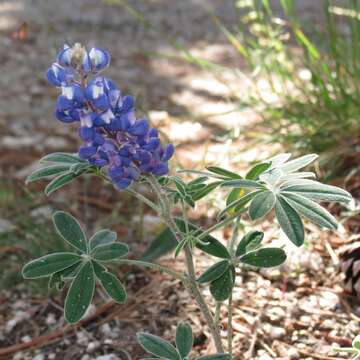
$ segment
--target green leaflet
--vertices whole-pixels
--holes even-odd
[[[249,252],[244,255],[240,257],[240,261],[248,265],[250,265],[263,268],[279,266],[286,260],[286,254],[282,249],[278,248],[272,248],[264,248],[254,251]]]
[[[95,248],[92,253],[93,257],[97,260],[106,262],[107,261],[112,261],[124,256],[128,254],[129,250],[127,244],[119,242],[115,242],[117,243],[113,243],[105,245],[101,245]]]
[[[193,336],[191,326],[187,323],[185,322],[178,325],[176,331],[176,345],[177,349],[180,354],[181,358],[183,359],[187,357],[191,351],[193,346]]]
[[[140,345],[149,353],[159,357],[171,360],[181,360],[180,354],[178,352],[175,347],[168,342],[164,340],[157,336],[143,332],[139,332],[137,335],[137,338]]]
[[[230,265],[228,260],[223,260],[213,265],[202,274],[197,280],[198,283],[205,283],[213,281],[217,279],[228,269]]]
[[[22,270],[22,274],[24,278],[34,278],[45,277],[49,276],[54,273],[61,271],[69,267],[82,260],[81,256],[73,253],[65,252],[57,253],[46,255],[40,258],[34,260],[28,263],[24,266]]]
[[[314,161],[318,158],[318,154],[309,154],[304,156],[303,156],[287,162],[285,164],[281,165],[281,169],[285,172],[294,172],[300,169],[305,167]]]
[[[301,179],[302,180],[297,180],[286,182],[282,185],[281,190],[283,192],[287,192],[296,193],[309,199],[317,202],[322,201],[335,201],[347,203],[352,200],[352,196],[346,191],[337,187],[329,185],[325,185],[313,180]]]
[[[257,164],[249,170],[245,177],[246,179],[251,180],[258,180],[259,175],[261,174],[270,168],[271,164],[271,162],[264,162],[266,163],[261,163]]]
[[[210,287],[210,291],[215,300],[219,301],[223,301],[227,299],[230,295],[232,291],[234,285],[235,277],[235,270],[231,265],[221,276],[212,282],[211,281]]]
[[[229,354],[214,354],[212,355],[208,355],[202,356],[196,359],[199,360],[232,360],[231,355]]]
[[[94,261],[93,260],[93,265],[96,276],[105,290],[108,295],[116,302],[121,303],[125,302],[127,297],[126,291],[120,281],[115,275],[111,273],[103,266]]]
[[[93,297],[95,286],[95,278],[92,263],[88,260],[82,267],[70,286],[65,302],[65,309],[64,315],[66,320],[70,323],[74,323],[78,321],[83,317],[91,302]]]
[[[297,211],[312,222],[329,229],[337,229],[337,222],[335,218],[326,210],[322,207],[316,203],[300,195],[293,193],[285,193],[285,192],[281,194],[291,206]]]
[[[241,176],[235,173],[225,169],[219,167],[209,166],[211,167],[206,167],[207,170],[211,172],[225,177],[226,178],[239,179],[243,178]]]
[[[236,257],[239,257],[243,255],[247,252],[251,250],[253,250],[259,246],[264,236],[264,233],[259,231],[250,231],[241,239],[239,243],[235,253]]]
[[[263,217],[271,211],[275,205],[276,199],[275,195],[270,191],[265,191],[256,195],[251,202],[249,208],[249,214],[251,219],[254,220],[258,219]]]
[[[267,188],[263,185],[253,180],[240,179],[238,180],[234,180],[224,181],[221,185],[222,187],[226,187],[245,188],[252,188],[265,189]]]
[[[117,238],[117,236],[116,232],[108,230],[109,229],[105,229],[97,232],[90,238],[89,242],[89,246],[91,251],[97,247],[97,246],[110,244],[115,242]]]
[[[59,291],[65,284],[65,280],[72,277],[75,277],[81,265],[81,261],[79,261],[69,267],[57,272],[52,274],[50,277],[48,285],[49,290],[50,289],[55,288]]]
[[[67,165],[51,165],[53,166],[49,166],[37,169],[30,174],[27,178],[26,180],[26,184],[30,183],[31,182],[50,177],[70,171],[69,170],[69,166]]]
[[[40,159],[40,163],[46,162],[59,163],[73,164],[78,163],[85,163],[85,161],[80,159],[76,154],[64,153],[59,152],[55,153],[47,154],[47,155]]]
[[[59,234],[64,240],[77,249],[84,253],[87,253],[87,245],[86,238],[84,232],[79,223],[72,215],[66,212],[62,211],[57,211],[53,216],[53,221],[56,229]]]
[[[216,257],[228,259],[231,257],[227,250],[225,246],[219,241],[215,238],[210,235],[208,235],[201,240],[204,244],[197,242],[196,247],[209,254]],[[193,231],[195,237],[201,235],[203,232],[203,230],[188,222],[189,231]],[[185,223],[182,219],[176,218],[175,222],[179,229],[182,233],[186,234],[186,227]]]
[[[50,195],[51,193],[69,183],[81,175],[82,174],[76,174],[72,172],[68,172],[61,175],[60,175],[52,180],[46,187],[44,191],[46,195]]]
[[[275,214],[281,228],[289,239],[291,241],[297,246],[301,246],[304,241],[304,229],[302,221],[300,217],[294,209],[279,195],[276,202],[275,207]]]

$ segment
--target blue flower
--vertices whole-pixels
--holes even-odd
[[[147,119],[136,119],[134,98],[130,96],[122,96],[121,91],[112,80],[97,75],[99,71],[107,67],[110,61],[110,56],[107,51],[96,48],[86,49],[78,43],[71,47],[66,44],[57,57],[57,62],[53,64],[47,72],[47,77],[50,84],[60,88],[61,92],[57,99],[55,115],[58,120],[67,123],[80,121],[79,135],[84,144],[79,147],[79,156],[95,166],[100,167],[107,167],[109,176],[116,189],[124,189],[141,176],[151,173],[158,176],[166,175],[169,171],[168,162],[175,152],[172,143],[162,147],[158,132],[155,128],[151,128]],[[91,75],[95,76],[92,80]]]

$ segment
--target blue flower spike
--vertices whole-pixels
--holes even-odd
[[[83,143],[79,149],[79,157],[98,167],[107,167],[109,176],[115,188],[120,190],[126,188],[142,174],[152,174],[158,176],[166,175],[169,171],[168,162],[174,153],[174,146],[170,144],[162,146],[157,129],[151,128],[147,119],[136,119],[134,98],[130,96],[122,96],[121,91],[113,81],[98,74],[110,64],[110,55],[106,50],[94,47],[87,49],[77,42],[74,46],[65,45],[57,56],[57,61],[51,65],[46,74],[50,84],[60,89],[61,93],[58,97],[55,112],[56,119],[64,123],[80,122],[79,136]]]

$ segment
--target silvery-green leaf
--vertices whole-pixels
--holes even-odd
[[[205,283],[213,281],[220,277],[228,269],[230,265],[228,260],[224,260],[217,263],[216,263],[206,270],[197,280],[198,283]]]
[[[90,304],[92,300],[94,292],[95,286],[95,278],[92,263],[88,260],[81,268],[79,272],[73,281],[70,287],[66,297],[64,309],[64,316],[67,322],[72,323],[78,322],[84,315]]]
[[[258,219],[263,217],[271,211],[275,205],[276,199],[275,195],[270,191],[265,191],[256,195],[251,202],[249,208],[249,214],[251,219],[254,220]]]
[[[127,297],[126,291],[120,280],[113,274],[109,272],[106,268],[97,262],[93,261],[92,263],[94,268],[95,274],[98,279],[108,295],[116,302],[121,303],[125,302]]]
[[[304,229],[302,221],[300,217],[296,211],[287,203],[287,201],[280,196],[277,196],[277,200],[275,206],[275,214],[281,228],[289,239],[297,246],[301,246],[304,241]]]
[[[180,355],[176,349],[173,345],[157,336],[143,332],[137,333],[137,338],[139,343],[143,348],[145,350],[149,353],[164,359],[173,360],[181,360]]]
[[[279,166],[287,161],[291,156],[291,154],[289,153],[281,153],[283,154],[279,154],[267,160],[269,162],[271,162],[271,168],[274,168]]]
[[[243,178],[241,176],[235,173],[220,167],[219,167],[209,166],[211,167],[206,167],[207,170],[211,172],[225,177],[226,178],[239,179]]]
[[[188,358],[187,357],[191,351],[193,346],[193,336],[191,326],[186,322],[185,322],[178,325],[176,331],[176,346],[179,352],[182,359]]]
[[[60,175],[53,179],[46,187],[44,191],[45,194],[48,195],[62,187],[67,184],[71,182],[75,179],[81,175],[82,174],[76,174],[72,172],[68,172]]]
[[[264,248],[249,252],[244,255],[240,257],[240,261],[248,265],[263,268],[273,267],[281,265],[286,259],[286,255],[283,249],[277,248],[272,248]]]
[[[31,261],[24,266],[22,270],[22,274],[24,278],[33,278],[46,277],[52,274],[65,269],[81,261],[82,260],[81,256],[73,253],[67,252],[62,252],[58,253],[53,253]]]
[[[44,179],[50,177],[69,171],[69,166],[67,165],[51,165],[53,166],[49,166],[37,169],[28,176],[26,180],[26,183],[28,183],[42,179]]]
[[[305,179],[301,179],[287,182],[281,185],[281,191],[292,192],[296,193],[305,197],[311,200],[317,201],[332,201],[343,202],[347,203],[351,201],[352,197],[350,193],[340,188],[330,185],[325,185],[320,183],[316,181]]]
[[[84,253],[87,253],[87,246],[86,237],[84,232],[78,221],[70,214],[66,212],[62,211],[57,211],[53,216],[54,225],[57,231],[62,238],[71,245],[79,250]]]
[[[281,179],[282,181],[286,182],[294,180],[304,179],[309,178],[316,178],[316,175],[312,172],[297,172],[293,173],[284,173]]]
[[[128,254],[129,250],[128,245],[124,243],[118,242],[109,244],[97,246],[92,252],[93,257],[97,260],[100,261],[106,262],[115,260]]]
[[[318,158],[318,154],[309,154],[304,156],[303,156],[290,161],[285,163],[281,165],[281,169],[285,172],[294,172],[300,169],[305,167],[314,161]]]
[[[284,173],[281,169],[277,168],[273,168],[273,169],[267,171],[259,175],[259,179],[267,184],[272,186],[278,183],[279,179],[280,180]]]
[[[76,164],[72,164],[70,168],[70,171],[78,175],[81,174],[93,166],[89,163],[74,163]]]
[[[115,242],[117,238],[117,236],[116,232],[105,229],[104,229],[97,232],[90,238],[89,242],[90,250],[94,250],[97,246],[110,244]]]
[[[322,207],[316,203],[302,196],[295,193],[286,193],[282,193],[282,194],[292,207],[305,217],[314,223],[327,228],[332,229],[337,229],[337,222],[335,218],[326,210]]]
[[[52,153],[47,155],[40,159],[40,163],[47,162],[57,163],[61,163],[72,164],[81,162],[84,163],[85,161],[79,158],[77,154],[75,154],[56,152],[58,153]]]
[[[260,244],[264,236],[264,233],[260,231],[253,230],[253,231],[248,232],[240,241],[236,250],[236,257],[242,256],[243,255],[247,252],[253,250],[255,250]]]
[[[234,180],[224,181],[221,185],[221,187],[226,187],[245,188],[251,188],[266,189],[264,185],[260,184],[257,182],[253,180],[240,179],[238,180]]]

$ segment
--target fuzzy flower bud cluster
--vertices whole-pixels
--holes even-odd
[[[163,146],[160,141],[158,131],[154,128],[150,128],[147,119],[136,119],[133,96],[122,96],[120,89],[109,79],[98,75],[110,64],[110,56],[107,51],[97,48],[86,49],[80,43],[70,47],[66,45],[58,55],[57,60],[47,71],[47,78],[49,83],[59,88],[61,92],[57,99],[55,115],[58,120],[65,123],[80,122],[79,135],[83,142],[79,150],[80,158],[85,159],[95,166],[102,167],[107,166],[109,175],[115,187],[122,190],[127,187],[142,174],[153,174],[159,176],[168,174],[168,161],[174,153],[174,146],[170,144]]]

